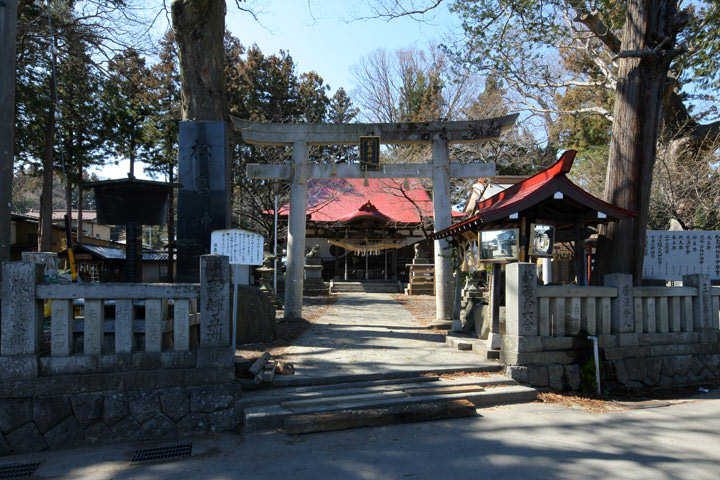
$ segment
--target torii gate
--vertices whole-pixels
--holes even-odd
[[[416,123],[288,124],[251,122],[246,120],[233,119],[236,130],[240,131],[244,143],[293,147],[292,163],[279,165],[261,164],[248,164],[247,178],[289,180],[291,184],[285,296],[285,318],[299,318],[302,314],[302,306],[307,198],[307,179],[319,178],[432,178],[433,184],[434,231],[439,231],[451,226],[451,205],[449,193],[450,177],[471,178],[495,176],[495,165],[491,163],[462,164],[450,161],[448,145],[452,143],[478,142],[498,137],[504,129],[512,126],[517,118],[516,114],[495,118],[471,121],[440,121]],[[432,162],[425,164],[383,164],[378,171],[364,169],[356,164],[323,165],[309,164],[308,145],[358,145],[362,136],[378,136],[382,144],[432,144]],[[452,264],[446,239],[434,241],[436,308],[436,326],[450,326],[452,322]]]

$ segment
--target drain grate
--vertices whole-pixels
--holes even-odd
[[[187,457],[191,456],[192,452],[192,444],[190,443],[177,445],[152,448],[140,449],[136,450],[131,460],[131,464],[141,463]]]
[[[11,479],[31,476],[33,474],[40,464],[39,462],[37,463],[20,464],[16,464],[0,465],[0,479]]]

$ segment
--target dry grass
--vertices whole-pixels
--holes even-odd
[[[402,294],[396,294],[392,297],[399,303],[414,317],[418,324],[424,327],[428,327],[433,333],[438,333],[445,334],[445,330],[429,327],[430,323],[434,321],[436,317],[436,309],[435,296],[427,295],[415,295],[411,296]]]
[[[568,408],[574,408],[583,410],[592,413],[605,413],[618,412],[627,410],[627,408],[619,406],[616,402],[590,398],[575,395],[550,393],[538,393],[538,400],[542,402],[562,406]]]

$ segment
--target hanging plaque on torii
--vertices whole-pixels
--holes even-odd
[[[304,265],[307,198],[307,179],[320,178],[430,178],[433,183],[434,231],[443,230],[451,225],[451,204],[449,192],[449,178],[495,177],[495,165],[491,163],[464,163],[450,162],[448,144],[480,142],[499,137],[503,130],[512,126],[518,117],[513,115],[481,120],[463,121],[406,122],[402,123],[300,124],[261,123],[233,118],[235,129],[240,131],[244,143],[293,147],[292,162],[278,165],[264,164],[248,164],[247,178],[288,180],[291,184],[289,222],[287,245],[287,268],[285,294],[285,318],[299,318],[302,314],[303,271]],[[432,161],[424,164],[378,164],[377,170],[356,164],[321,165],[309,163],[308,147],[312,145],[363,145],[366,137],[378,137],[377,144],[432,144]],[[450,326],[452,321],[452,263],[447,240],[435,240],[436,326]],[[379,148],[375,150],[379,156]]]

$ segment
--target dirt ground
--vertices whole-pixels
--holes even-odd
[[[399,303],[423,326],[428,326],[435,318],[436,306],[435,301],[435,297],[430,295],[415,295],[411,296],[402,294],[397,294],[392,296]]]
[[[273,358],[277,358],[281,357],[285,349],[307,329],[314,320],[320,317],[336,302],[338,297],[333,295],[326,296],[305,297],[303,301],[303,319],[284,320],[284,310],[277,310],[276,315],[276,329],[277,337],[274,341],[267,343],[259,343],[238,345],[236,353],[245,358],[254,359],[260,356],[264,352],[269,352]]]

